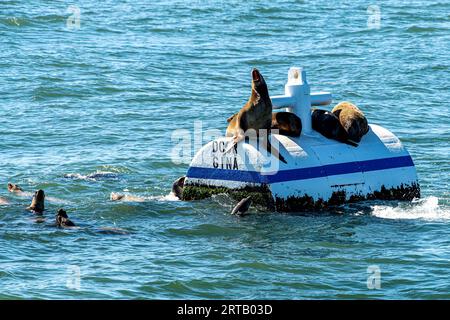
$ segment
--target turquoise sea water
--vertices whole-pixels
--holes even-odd
[[[446,1],[259,1],[245,4],[240,1],[67,1],[26,1],[0,0],[0,200],[0,298],[88,299],[99,298],[125,299],[132,298],[283,298],[450,298],[450,210],[449,177],[450,3]],[[175,201],[169,194],[172,181],[186,172],[188,164],[174,164],[170,157],[173,129],[193,130],[195,120],[203,120],[203,127],[225,130],[227,117],[240,109],[249,95],[250,68],[258,67],[266,78],[271,94],[282,94],[289,66],[305,66],[312,89],[333,91],[335,101],[351,100],[363,109],[371,123],[382,125],[395,133],[409,150],[417,166],[423,198],[412,203],[370,202],[343,206],[329,212],[305,215],[268,213],[254,214],[241,219],[228,215],[234,202],[224,196],[196,202]],[[47,193],[46,221],[41,222],[24,210],[31,197],[7,194],[6,182],[19,183],[28,193],[42,187]],[[63,206],[79,229],[63,230],[52,227],[54,211]],[[110,202],[111,191],[145,198],[145,202]],[[381,271],[381,289],[367,289],[368,269]],[[373,21],[366,9],[377,4],[382,17],[378,28],[368,22]],[[70,3],[80,10],[80,27],[66,24],[76,10],[67,11]],[[102,227],[123,229],[127,234],[102,233]]]

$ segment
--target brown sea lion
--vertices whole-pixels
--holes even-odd
[[[271,129],[277,129],[279,134],[288,136],[293,137],[300,137],[302,128],[301,120],[298,116],[293,113],[289,112],[272,112],[272,118]],[[227,119],[228,123],[238,114],[236,114]]]
[[[178,199],[182,199],[184,184],[185,178],[187,177],[183,176],[182,176],[175,181],[172,186],[172,192]]]
[[[301,135],[302,125],[301,120],[298,116],[293,113],[289,112],[273,112],[272,115],[272,120],[271,129],[275,129],[279,130],[279,134],[288,136],[293,137],[298,137]]]
[[[358,145],[352,141],[348,140],[348,134],[340,122],[336,115],[326,110],[314,109],[312,112],[312,128],[327,138],[331,139],[354,146]]]
[[[227,152],[233,148],[237,143],[245,138],[245,132],[250,129],[256,130],[256,135],[262,135],[264,133],[259,130],[265,130],[265,135],[269,135],[272,122],[272,104],[266,82],[260,72],[256,68],[251,71],[252,79],[252,86],[251,95],[249,99],[242,109],[238,113],[227,120],[229,124],[226,131],[226,137],[233,137],[233,144],[228,148]],[[267,151],[272,154],[280,160],[286,163],[286,160],[279,154],[278,150],[274,149],[267,138],[264,138],[260,141],[265,144]]]
[[[243,216],[248,210],[250,206],[252,203],[251,197],[247,197],[243,199],[233,208],[233,209],[231,213],[233,215]]]
[[[45,204],[44,206],[45,199],[45,195],[44,191],[40,189],[41,190],[36,191],[34,195],[33,196],[32,201],[30,205],[27,209],[33,211],[33,212],[38,214],[42,214],[45,209]]]
[[[9,192],[23,192],[23,189],[19,186],[15,184],[9,183],[8,182],[7,187]]]
[[[362,136],[368,133],[369,129],[368,122],[362,111],[357,107],[351,103],[345,101],[338,104],[332,109],[332,113],[338,117],[341,124],[348,134],[349,140],[358,143],[361,141]]]
[[[62,209],[59,209],[55,218],[56,222],[56,225],[59,227],[74,227],[75,225],[68,217],[68,216],[65,210],[61,208]]]

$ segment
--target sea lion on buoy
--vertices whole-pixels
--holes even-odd
[[[282,155],[273,147],[267,137],[270,132],[270,129],[272,125],[272,102],[269,95],[269,90],[262,74],[256,68],[252,70],[252,91],[250,97],[247,102],[237,114],[229,118],[228,121],[229,122],[226,133],[226,137],[233,137],[233,144],[224,152],[227,152],[234,148],[237,143],[245,138],[245,132],[250,129],[255,130],[257,135],[261,134],[260,130],[266,130],[266,138],[261,139],[268,152],[272,154],[277,158],[285,163],[287,162]]]
[[[172,192],[178,199],[182,199],[184,184],[185,178],[187,177],[183,176],[174,181],[174,182],[172,186]]]
[[[247,197],[243,199],[233,208],[233,209],[231,213],[233,215],[243,216],[248,210],[250,206],[252,203],[251,197]]]
[[[312,128],[327,138],[331,139],[354,146],[358,145],[352,141],[349,141],[348,134],[340,122],[336,115],[326,110],[314,109],[311,116],[312,124]]]
[[[8,183],[7,186],[9,192],[15,192],[20,193],[18,192],[23,192],[23,189],[19,186],[15,184],[11,183]]]
[[[345,101],[338,104],[332,109],[332,113],[338,117],[341,124],[348,134],[348,138],[352,141],[358,143],[361,141],[362,136],[368,133],[369,129],[368,122],[365,116],[361,110],[353,104],[349,102]]]
[[[34,195],[33,196],[32,201],[30,205],[27,209],[33,211],[33,212],[38,214],[42,214],[45,209],[45,204],[44,206],[45,199],[45,195],[44,191],[40,189],[41,190],[36,191]]]
[[[273,112],[272,115],[271,130],[276,129],[280,135],[284,135],[292,137],[298,137],[301,135],[302,125],[301,120],[298,116],[293,113],[289,112]],[[234,114],[234,115],[227,119],[228,123],[238,114]]]
[[[68,217],[68,216],[65,210],[61,208],[58,211],[55,218],[56,222],[56,225],[59,227],[74,227],[75,225]]]
[[[288,136],[293,137],[298,137],[301,135],[302,125],[301,120],[298,116],[293,113],[289,112],[272,112],[272,118],[271,129],[275,129],[279,130],[279,134]]]

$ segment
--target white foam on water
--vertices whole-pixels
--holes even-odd
[[[117,201],[128,202],[136,202],[157,201],[180,201],[175,195],[175,194],[171,192],[167,195],[153,196],[140,196],[129,193],[124,194],[124,197],[119,200],[115,200]],[[119,195],[117,194],[119,193],[111,192],[110,199],[112,200],[114,196],[115,196]]]
[[[378,205],[372,206],[372,215],[380,218],[389,219],[413,219],[436,220],[450,220],[450,209],[439,206],[439,198],[432,196],[426,198],[415,200],[411,203],[405,204],[401,204],[397,207]]]
[[[172,192],[171,191],[168,195],[160,196],[154,196],[150,198],[153,198],[154,200],[161,201],[180,201],[180,199]]]

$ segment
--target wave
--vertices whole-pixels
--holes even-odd
[[[379,218],[390,219],[413,219],[436,220],[450,220],[450,210],[439,205],[439,198],[432,196],[425,198],[416,200],[411,203],[398,205],[400,206],[395,207],[384,205],[376,205],[372,207],[372,215]]]
[[[409,27],[406,30],[406,32],[411,33],[429,33],[443,31],[448,31],[448,28],[430,27],[426,27],[414,25]]]

